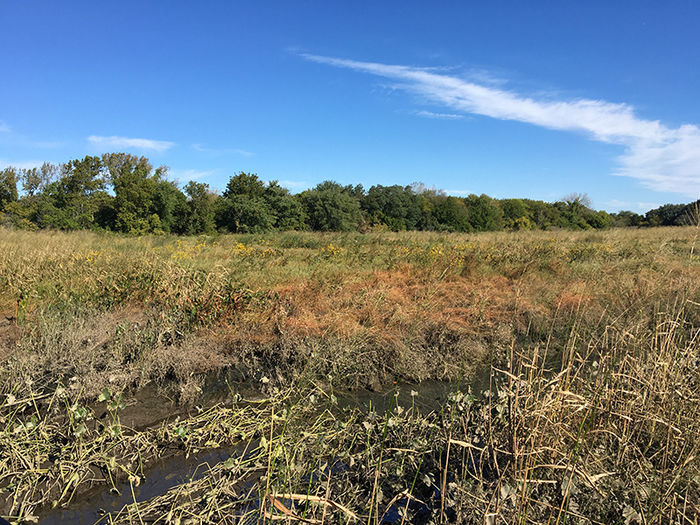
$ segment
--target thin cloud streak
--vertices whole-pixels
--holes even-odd
[[[88,137],[87,141],[96,146],[112,148],[133,148],[141,150],[152,150],[158,152],[163,152],[175,146],[173,142],[156,140],[139,138],[132,138],[116,136],[93,136]]]
[[[38,168],[42,166],[45,161],[33,160],[27,160],[23,161],[11,162],[5,159],[0,159],[0,169],[11,167],[22,170],[27,169]]]
[[[459,112],[527,123],[550,129],[581,132],[598,141],[623,146],[626,151],[618,158],[619,166],[614,174],[634,178],[651,190],[681,193],[695,198],[700,195],[700,127],[688,124],[672,129],[656,121],[639,118],[631,105],[590,99],[562,100],[538,100],[492,86],[487,86],[448,75],[440,74],[424,68],[341,59],[304,53],[301,57],[314,62],[371,74],[397,81],[396,87],[417,94],[430,102]]]
[[[415,112],[415,115],[427,118],[437,119],[444,120],[460,120],[465,118],[465,115],[455,114],[441,113],[424,110]]]
[[[177,181],[181,183],[185,183],[191,181],[199,181],[208,177],[214,174],[216,170],[208,170],[204,171],[191,169],[185,170],[170,170],[168,174]]]
[[[0,133],[9,133],[11,130],[10,126],[5,123],[4,121],[0,121]]]
[[[626,210],[638,212],[642,214],[652,209],[658,208],[661,204],[657,202],[640,202],[624,201],[616,199],[606,201],[606,209],[616,211]]]
[[[277,182],[282,186],[290,190],[303,189],[310,188],[310,184],[306,181],[286,180],[278,180]]]
[[[254,155],[254,153],[243,149],[235,148],[212,148],[204,146],[200,144],[193,144],[192,147],[195,151],[219,156],[222,155],[238,155],[242,156],[249,157]]]

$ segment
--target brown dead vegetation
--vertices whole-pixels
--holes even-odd
[[[0,313],[0,361],[8,358],[14,350],[21,335],[21,330],[16,324],[16,319],[14,316]]]

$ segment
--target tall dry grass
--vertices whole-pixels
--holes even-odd
[[[77,376],[88,395],[96,395],[109,377],[127,386],[188,373],[176,365],[181,361],[198,374],[234,364],[252,371],[276,366],[275,376],[289,379],[307,369],[318,375],[349,378],[348,386],[372,386],[398,379],[457,378],[469,367],[495,353],[501,355],[514,334],[521,344],[549,339],[560,347],[577,315],[580,330],[598,331],[615,318],[643,318],[651,322],[653,304],[681,295],[697,301],[700,270],[693,250],[697,231],[694,227],[600,232],[531,232],[464,235],[418,232],[370,234],[280,233],[261,235],[178,238],[165,236],[135,237],[92,233],[28,232],[3,230],[0,239],[0,311],[4,320],[0,330],[0,374],[10,374],[0,389],[29,380],[46,383]]]
[[[672,304],[658,313],[657,322],[633,334],[620,326],[611,326],[598,338],[582,340],[572,327],[568,352],[555,367],[544,345],[512,351],[506,369],[492,369],[488,391],[457,390],[436,410],[428,413],[397,399],[387,412],[341,408],[333,395],[313,389],[293,394],[284,408],[277,406],[261,433],[261,449],[254,458],[238,457],[212,467],[205,476],[145,502],[129,505],[109,519],[117,523],[194,519],[204,523],[471,523],[597,523],[602,524],[697,523],[700,513],[700,412],[699,357],[696,332],[688,323],[687,310],[692,304]]]
[[[242,437],[237,429],[263,443],[253,458],[236,458],[175,491],[123,511],[114,521],[193,519],[236,523],[249,513],[265,520],[378,523],[389,515],[405,523],[696,523],[698,519],[698,443],[700,275],[696,246],[696,227],[598,232],[534,232],[463,235],[412,232],[400,234],[325,234],[295,233],[197,238],[133,237],[88,233],[0,231],[0,494],[6,503],[1,511],[19,523],[53,501],[62,506],[87,485],[147,474],[146,464],[174,446],[189,450],[233,443]],[[254,412],[237,405],[146,431],[96,421],[90,407],[107,401],[118,418],[118,400],[154,381],[184,401],[196,402],[206,376],[231,367],[270,397]],[[490,393],[458,391],[440,409],[430,413],[397,403],[389,414],[341,409],[336,388],[382,388],[395,382],[445,379],[465,384],[474,368],[493,362]],[[98,401],[108,386],[111,399]],[[220,416],[235,413],[238,423]]]

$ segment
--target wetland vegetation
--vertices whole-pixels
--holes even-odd
[[[13,523],[82,518],[109,523],[696,523],[700,514],[700,355],[698,348],[700,280],[695,226],[595,231],[532,231],[477,233],[397,232],[280,232],[192,236],[148,235],[137,237],[113,233],[0,230],[0,514]],[[158,484],[174,472],[176,482]]]

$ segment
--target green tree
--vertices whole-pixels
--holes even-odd
[[[685,210],[685,206],[681,204],[667,204],[648,211],[645,216],[646,222],[649,226],[663,226],[682,225],[682,218]]]
[[[56,180],[62,170],[61,166],[54,164],[44,162],[40,168],[32,168],[24,170],[21,176],[23,191],[27,196],[31,197],[38,193],[42,193],[50,183]]]
[[[560,211],[553,205],[544,201],[523,199],[523,200],[529,211],[529,218],[537,228],[545,230],[552,228],[554,226],[559,224],[560,220]]]
[[[124,153],[111,153],[103,156],[105,164],[108,168],[110,177],[114,191],[114,221],[113,228],[118,231],[135,234],[152,232],[157,224],[151,219],[154,213],[153,200],[158,181],[152,175],[152,167],[147,158]]]
[[[612,214],[613,222],[614,226],[619,227],[634,227],[642,225],[644,217],[638,214],[631,211],[624,210]]]
[[[270,201],[278,201],[283,197],[281,190],[277,192],[277,185],[268,191],[263,181],[259,179],[257,175],[241,172],[231,177],[223,194],[223,198],[217,203],[216,218],[216,224],[220,227],[235,233],[260,232],[269,230],[274,228],[277,221],[277,215],[270,205]]]
[[[472,228],[469,221],[469,213],[463,200],[455,197],[438,195],[433,198],[432,215],[434,219],[435,229],[460,232],[471,231]]]
[[[573,193],[566,196],[560,201],[554,204],[561,212],[561,226],[576,229],[588,229],[592,226],[587,222],[586,217],[589,211],[590,201],[587,195],[578,193]]]
[[[17,186],[18,174],[16,169],[11,166],[0,171],[0,212],[4,209],[7,204],[18,200],[18,193]]]
[[[503,226],[508,229],[516,230],[525,229],[530,229],[535,226],[531,219],[529,209],[526,203],[521,199],[504,199],[499,201],[500,206],[503,214]]]
[[[106,198],[106,181],[103,164],[99,156],[87,156],[82,159],[72,160],[62,166],[60,177],[55,181],[48,184],[33,204],[34,208],[34,220],[39,227],[45,227],[69,230],[95,228],[95,216],[102,203]]]
[[[417,228],[421,218],[421,209],[416,195],[409,186],[404,187],[397,185],[385,187],[387,186],[376,185],[371,187],[361,200],[361,206],[369,221],[374,224],[384,224],[394,231],[405,230],[412,230]]]
[[[300,200],[291,195],[287,189],[280,186],[277,181],[270,181],[265,189],[263,197],[272,215],[274,215],[274,228],[283,231],[306,229],[304,209]]]
[[[588,210],[584,217],[588,225],[596,229],[606,229],[612,227],[614,223],[614,219],[611,215],[604,211]]]
[[[229,179],[225,190],[222,197],[226,198],[233,195],[246,195],[250,197],[255,197],[262,198],[265,193],[265,185],[263,181],[258,178],[257,174],[248,174],[244,172],[240,172]]]
[[[697,201],[687,204],[679,214],[675,221],[676,225],[696,226],[696,227],[700,226],[700,198]]]
[[[314,188],[300,194],[300,198],[305,210],[310,228],[319,231],[352,231],[357,230],[362,218],[359,199],[348,188],[331,181],[325,181]]]
[[[216,207],[216,224],[220,227],[234,233],[257,233],[267,231],[273,229],[277,218],[265,201],[265,200],[259,197],[252,197],[245,194],[231,195],[218,201]]]
[[[128,233],[170,232],[183,233],[203,226],[198,222],[192,223],[191,208],[187,203],[187,198],[172,181],[167,180],[168,167],[161,166],[154,171],[148,159],[124,153],[111,153],[103,155],[103,161],[108,170],[114,193],[114,198],[111,203],[111,214],[108,205],[102,210],[101,215],[107,223],[111,223],[111,229]]]
[[[471,229],[478,231],[493,231],[502,229],[502,210],[493,199],[484,194],[477,196],[473,194],[467,197],[464,201],[468,212],[468,219]]]
[[[208,184],[191,181],[185,186],[185,192],[188,196],[187,203],[187,234],[212,233],[215,229],[215,223],[214,219],[215,213],[214,203],[216,195],[210,192]]]
[[[152,198],[152,210],[159,218],[162,230],[168,233],[186,233],[187,227],[187,217],[188,207],[187,198],[174,182],[165,179],[166,170],[162,168],[158,168],[155,175],[157,179]]]

